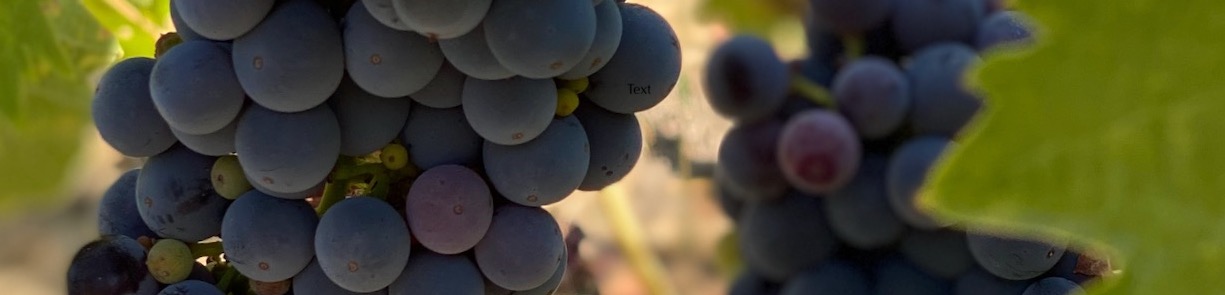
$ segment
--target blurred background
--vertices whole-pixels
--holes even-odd
[[[0,205],[0,285],[6,294],[64,294],[66,268],[77,249],[97,236],[97,205],[103,191],[124,171],[140,165],[137,159],[124,158],[101,140],[89,117],[89,100],[97,80],[108,65],[128,56],[152,56],[156,36],[173,30],[168,14],[168,0],[7,0],[0,4],[0,69],[0,137]],[[573,249],[578,249],[559,294],[651,294],[653,289],[678,294],[724,294],[729,279],[739,270],[733,243],[724,243],[732,228],[712,194],[711,174],[718,144],[731,123],[715,115],[704,100],[700,74],[711,48],[738,30],[769,38],[784,58],[792,59],[804,56],[804,35],[800,12],[806,11],[803,0],[744,1],[738,0],[630,0],[651,7],[670,21],[681,42],[684,62],[680,82],[662,104],[638,115],[647,144],[634,171],[616,187],[601,193],[579,193],[546,208],[555,215]],[[636,244],[647,255],[626,255]]]

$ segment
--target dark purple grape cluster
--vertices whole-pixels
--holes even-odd
[[[1023,47],[1032,42],[1031,28],[1023,13],[1005,10],[998,1],[970,0],[812,0],[807,29],[810,57],[790,63],[781,60],[770,43],[750,35],[735,36],[718,46],[711,56],[703,79],[712,109],[735,123],[721,143],[715,175],[720,201],[728,215],[735,220],[740,253],[747,267],[731,287],[731,294],[1005,294],[1077,294],[1082,283],[1106,272],[1100,260],[1067,249],[1066,242],[1028,240],[991,233],[931,217],[916,201],[916,194],[943,153],[956,144],[957,135],[982,107],[981,95],[965,85],[966,70],[977,64],[982,53]]]
[[[179,31],[159,39],[157,58],[135,57],[118,62],[101,78],[91,110],[101,137],[123,155],[144,159],[142,168],[126,172],[105,194],[99,214],[101,238],[81,249],[67,274],[69,294],[546,294],[559,287],[568,256],[558,223],[542,206],[559,202],[577,190],[598,191],[625,178],[639,159],[643,139],[635,113],[654,107],[669,94],[680,76],[680,49],[673,29],[658,13],[640,4],[595,0],[170,0],[171,18]]]

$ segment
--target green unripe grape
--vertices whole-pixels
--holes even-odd
[[[560,88],[572,90],[575,93],[582,93],[587,89],[589,85],[589,81],[587,77],[583,77],[578,79],[572,80],[558,80],[558,84]]]
[[[238,161],[237,157],[232,155],[226,155],[218,158],[212,167],[211,178],[214,189],[217,193],[227,199],[234,200],[246,192],[254,188],[247,179],[241,166]]]
[[[557,90],[557,98],[558,100],[555,114],[559,117],[563,117],[571,115],[577,108],[579,104],[579,99],[576,92],[566,88],[562,88]]]
[[[408,166],[410,161],[407,149],[402,144],[392,143],[383,148],[380,153],[380,159],[386,168],[392,170],[398,170]]]
[[[146,264],[151,275],[159,282],[165,284],[173,284],[184,280],[190,275],[195,264],[194,258],[188,246],[184,242],[172,239],[161,239],[156,242],[148,252]]]

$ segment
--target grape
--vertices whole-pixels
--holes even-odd
[[[256,280],[249,280],[251,293],[258,295],[286,295],[291,289],[291,282],[287,280],[272,282],[264,282]]]
[[[509,146],[486,141],[483,147],[484,167],[490,182],[497,191],[511,201],[526,206],[542,206],[560,201],[577,189],[585,178],[591,156],[588,138],[581,123],[572,116],[553,120],[552,124],[536,139],[527,143]]]
[[[856,248],[867,249],[879,248],[897,242],[906,231],[906,225],[895,215],[890,207],[885,185],[885,169],[888,162],[886,158],[870,154],[862,160],[857,174],[847,185],[830,193],[826,198],[826,211],[832,231],[845,243]]]
[[[818,267],[802,272],[791,278],[783,285],[780,295],[832,294],[855,295],[859,294],[866,295],[871,294],[872,286],[869,276],[860,268],[847,262],[834,260],[823,264]]]
[[[737,226],[740,234],[740,243],[745,261],[750,268],[771,280],[782,281],[795,275],[807,268],[816,266],[831,256],[838,244],[825,219],[822,200],[815,196],[807,195],[793,191],[779,199],[757,202],[746,207]]]
[[[664,18],[649,8],[636,4],[619,4],[621,9],[622,27],[622,38],[616,53],[603,68],[589,77],[590,87],[585,93],[594,103],[611,111],[621,113],[631,113],[646,110],[660,103],[671,91],[679,79],[681,56],[679,45],[675,33]]]
[[[246,97],[235,75],[226,50],[210,41],[188,41],[174,47],[160,57],[152,71],[149,83],[152,99],[159,112],[171,128],[185,133],[198,135],[212,133],[222,129],[236,118],[242,109]]]
[[[221,129],[211,133],[199,135],[190,134],[171,128],[171,131],[178,141],[188,148],[198,153],[213,156],[221,156],[228,155],[236,151],[235,144],[235,137],[239,120],[236,118]]]
[[[981,104],[981,100],[973,93],[969,92],[963,83],[963,75],[968,67],[980,60],[971,48],[958,44],[944,43],[930,46],[915,54],[906,70],[912,89],[913,104],[909,119],[916,132],[923,134],[953,136],[974,116]]]
[[[1048,277],[1033,283],[1027,287],[1021,295],[1082,295],[1087,293],[1075,282],[1059,277]]]
[[[171,20],[176,32],[183,41],[202,40],[208,39],[196,32],[190,27],[186,23],[182,18],[176,3],[184,0],[170,0],[169,7]]]
[[[237,38],[247,33],[261,23],[273,8],[275,0],[175,0],[180,15],[184,23],[201,35],[210,39],[221,40],[228,40]]]
[[[880,139],[889,135],[903,123],[911,104],[910,89],[907,78],[891,61],[880,57],[868,56],[854,61],[837,74],[833,83],[832,93],[841,114],[843,114],[864,139]]]
[[[953,294],[958,295],[1006,294],[1021,294],[1029,285],[1029,281],[1017,281],[1004,279],[996,276],[977,266],[972,268],[967,272],[960,276],[955,282]]]
[[[717,198],[721,209],[723,210],[724,214],[734,221],[738,221],[743,210],[743,208],[747,206],[747,202],[744,201],[746,197],[736,196],[734,192],[725,185],[726,182],[720,181],[716,181],[718,184]]]
[[[579,98],[577,93],[567,88],[557,88],[557,105],[555,111],[555,115],[558,117],[563,117],[572,115],[579,105]]]
[[[159,239],[148,251],[146,263],[148,269],[150,273],[158,282],[166,284],[173,284],[184,280],[191,274],[193,266],[196,264],[190,250],[186,244],[181,241],[170,239]]]
[[[302,191],[286,193],[276,192],[264,187],[250,178],[248,174],[247,179],[248,183],[256,190],[262,193],[279,198],[297,200],[305,199],[313,196],[318,197],[322,196],[323,191],[327,182],[326,179],[322,180],[310,188]]]
[[[324,179],[333,167],[340,149],[341,133],[336,116],[326,104],[302,112],[292,113],[283,113],[268,109],[258,105],[254,105],[246,111],[240,119],[235,142],[239,160],[248,178],[253,184],[271,191],[287,193],[307,190]]]
[[[562,79],[555,80],[558,84],[559,89],[567,89],[572,91],[577,94],[578,93],[584,93],[589,86],[589,81],[586,76],[572,80]]]
[[[345,289],[356,292],[373,292],[386,287],[399,277],[409,259],[411,246],[409,229],[403,220],[391,206],[381,200],[371,197],[355,197],[338,202],[323,215],[318,224],[314,242],[317,260],[327,277]]]
[[[385,26],[398,30],[405,31],[409,31],[411,30],[406,23],[402,21],[393,6],[392,0],[360,0],[368,11],[369,14]]]
[[[163,237],[176,239],[186,242],[197,242],[216,235],[220,232],[222,216],[230,202],[214,192],[209,174],[216,158],[198,154],[181,146],[176,146],[167,151],[149,158],[142,169],[137,181],[135,198],[140,216],[149,227]]]
[[[91,113],[101,137],[111,146],[121,153],[131,157],[145,157],[155,155],[169,149],[176,141],[169,127],[159,114],[152,100],[149,86],[150,76],[156,62],[151,58],[137,57],[123,60],[113,66],[103,75],[98,84],[91,107]]]
[[[485,37],[490,51],[500,64],[515,74],[534,79],[552,78],[564,73],[579,64],[593,44],[597,24],[594,7],[585,1],[565,0],[498,0],[491,4],[484,20]]]
[[[565,252],[560,231],[557,224],[549,213],[540,208],[519,206],[512,204],[496,208],[491,226],[485,236],[475,247],[475,261],[486,278],[497,285],[509,290],[527,290],[541,285],[548,281]]]
[[[210,284],[216,284],[216,280],[208,268],[203,264],[197,262],[193,263],[192,270],[186,280],[196,280],[203,281]]]
[[[462,96],[462,104],[465,115],[472,128],[484,139],[498,144],[509,145],[521,144],[533,140],[547,128],[556,110],[557,102],[555,83],[550,79],[533,79],[518,77],[501,80],[484,80],[468,77],[465,83]]]
[[[951,143],[947,138],[927,136],[912,139],[895,150],[886,173],[886,180],[890,203],[895,214],[908,224],[917,228],[931,230],[951,225],[951,222],[933,219],[928,213],[918,207],[916,201],[918,190],[927,178],[928,173],[939,156]]]
[[[1038,277],[1052,268],[1060,259],[1065,251],[1064,243],[1048,243],[994,235],[972,228],[967,237],[967,243],[975,261],[986,270],[999,277],[1012,280],[1024,280]]]
[[[67,272],[67,284],[68,294],[124,294],[147,295],[157,292],[158,285],[143,264],[146,258],[145,250],[140,244],[130,237],[114,235],[106,235],[83,246],[73,257]]]
[[[1081,284],[1094,278],[1092,272],[1087,273],[1082,270],[1078,270],[1078,265],[1081,264],[1081,259],[1091,259],[1089,258],[1082,258],[1082,254],[1071,250],[1066,250],[1060,259],[1045,276],[1055,276],[1064,278],[1072,281]]]
[[[749,271],[745,271],[736,277],[729,288],[728,295],[766,295],[779,294],[781,287],[777,284],[769,281],[761,276]]]
[[[244,193],[252,189],[252,185],[247,180],[236,156],[227,155],[217,158],[210,171],[211,183],[218,194],[227,199],[234,200]]]
[[[366,293],[360,293],[347,290],[337,285],[329,278],[326,275],[316,260],[312,260],[311,263],[300,272],[292,279],[292,290],[295,295],[341,295],[380,294],[387,294],[387,289],[381,289],[377,291]]]
[[[862,152],[860,144],[855,132],[845,118],[833,112],[822,110],[808,110],[797,114],[786,123],[779,136],[777,162],[785,179],[799,190],[811,193],[826,193],[844,186],[855,175]]]
[[[706,69],[704,84],[709,101],[713,109],[719,114],[739,122],[757,121],[770,116],[778,111],[790,89],[788,68],[775,53],[773,47],[766,41],[757,37],[746,35],[739,35],[719,46],[712,54]]]
[[[340,30],[325,10],[313,1],[285,1],[279,5],[253,30],[234,41],[232,59],[239,82],[250,98],[263,107],[282,112],[295,112],[308,110],[324,102],[338,87],[344,73],[344,53]]]
[[[445,1],[423,0],[392,0],[394,8],[401,20],[411,29],[432,39],[450,39],[466,34],[479,25],[490,8],[492,0],[455,0]]]
[[[611,112],[590,104],[581,104],[574,114],[582,124],[590,146],[590,161],[584,178],[578,189],[586,191],[595,191],[600,190],[624,178],[634,167],[639,159],[643,145],[642,133],[636,116],[632,114],[620,114]]]
[[[306,201],[284,199],[271,196],[255,191],[249,191],[236,200],[227,211],[223,220],[221,237],[227,260],[243,275],[256,281],[273,282],[291,278],[309,264],[314,254],[313,242],[318,218],[311,206]]]
[[[929,231],[911,231],[902,241],[898,251],[916,266],[930,275],[946,279],[955,279],[974,266],[975,262],[966,244],[966,232],[944,229]]]
[[[976,37],[974,43],[979,50],[984,50],[1006,44],[1032,44],[1031,27],[1029,19],[1022,13],[1011,11],[1000,11],[987,16],[978,27]]]
[[[499,63],[491,51],[487,42],[484,26],[478,26],[463,36],[452,39],[439,40],[439,45],[446,59],[460,71],[471,77],[486,80],[497,80],[509,78],[516,75]]]
[[[943,295],[952,293],[952,286],[951,282],[934,277],[922,271],[904,259],[893,258],[877,266],[875,280],[876,294],[881,295]]]
[[[413,163],[421,169],[429,169],[436,166],[447,164],[465,165],[471,167],[479,166],[481,162],[481,151],[484,140],[473,130],[466,120],[463,109],[458,107],[445,109],[439,109],[422,106],[415,106],[412,110],[401,134],[402,141],[406,147]]]
[[[745,197],[744,201],[758,201],[776,198],[784,193],[788,186],[777,163],[777,143],[784,124],[780,120],[770,120],[734,125],[724,137],[718,151],[718,173],[725,182],[726,187],[737,196]]]
[[[423,294],[454,294],[461,295],[466,294],[483,295],[485,289],[482,274],[473,263],[467,257],[459,255],[446,255],[425,251],[415,253],[401,274],[388,288],[389,294],[394,295]]]
[[[410,159],[407,150],[402,144],[392,143],[385,146],[380,150],[379,157],[386,168],[392,170],[398,170],[408,166]]]
[[[140,217],[136,203],[136,184],[141,169],[133,169],[124,173],[105,191],[99,204],[98,215],[98,226],[100,235],[122,235],[134,239],[144,236],[153,238],[158,237],[144,222]]]
[[[835,74],[838,68],[843,62],[845,51],[841,37],[830,32],[810,27],[807,31],[806,38],[807,44],[810,51],[809,55],[805,60],[801,61],[800,70],[801,74],[810,81],[827,87],[831,85]]]
[[[398,136],[408,117],[412,106],[412,100],[403,97],[395,98],[378,97],[365,91],[350,80],[346,79],[330,100],[328,104],[334,112],[340,127],[340,154],[357,157],[369,154],[380,149]]]
[[[568,255],[563,254],[562,257],[552,275],[544,284],[528,290],[511,292],[512,295],[552,295],[560,285],[565,273],[568,260]]]
[[[489,227],[494,209],[490,190],[479,174],[465,167],[454,165],[442,165],[427,170],[415,180],[407,195],[405,213],[409,227],[417,241],[432,251],[444,254],[455,254],[463,252],[475,246],[485,234]]]
[[[932,44],[948,41],[963,42],[967,43],[973,40],[976,29],[985,12],[983,0],[909,0],[907,1],[896,1],[890,20],[898,42],[902,49],[908,52],[913,52]]]
[[[160,295],[222,295],[226,294],[213,285],[202,281],[194,280],[187,280],[168,286],[157,294]]]
[[[345,64],[347,71],[354,82],[369,93],[384,97],[403,97],[420,90],[433,79],[443,63],[443,56],[437,44],[417,34],[411,32],[396,30],[381,24],[363,7],[362,2],[355,2],[346,17],[343,34],[344,44]],[[406,23],[410,20],[402,18]]]
[[[449,108],[461,106],[462,100],[462,94],[467,76],[454,67],[450,62],[444,62],[442,66],[432,80],[422,89],[410,95],[411,100],[423,105],[434,108]]]
[[[893,9],[894,1],[885,0],[846,1],[842,0],[815,0],[810,2],[814,23],[819,26],[844,35],[862,33],[878,26],[886,20]]]
[[[573,67],[558,77],[565,79],[575,79],[584,78],[602,69],[618,49],[622,37],[622,21],[618,4],[611,2],[595,4],[596,30],[592,44],[582,59]]]

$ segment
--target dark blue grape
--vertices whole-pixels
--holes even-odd
[[[1061,258],[1065,251],[1065,245],[1061,243],[1049,243],[996,235],[972,228],[967,237],[967,243],[975,261],[986,270],[1002,278],[1013,280],[1024,280],[1038,277],[1052,268]]]
[[[776,198],[784,194],[788,186],[777,163],[778,139],[783,127],[783,121],[771,119],[758,122],[734,125],[724,137],[718,151],[718,163],[717,172],[725,186],[737,196],[745,197],[747,201],[758,201]]]
[[[954,287],[954,295],[991,295],[995,294],[1016,295],[1021,294],[1029,285],[1030,281],[1018,281],[1001,278],[992,274],[981,268],[976,266],[971,269],[956,279]]]
[[[345,65],[348,73],[354,82],[369,93],[384,97],[400,97],[407,96],[425,87],[434,77],[443,63],[444,58],[437,44],[422,36],[411,32],[398,30],[385,26],[374,18],[364,7],[363,2],[355,2],[346,17],[343,34],[344,43]],[[400,18],[407,23],[408,19]]]
[[[623,25],[622,39],[616,52],[604,67],[589,77],[590,87],[583,93],[596,104],[614,112],[627,114],[646,110],[660,103],[672,90],[679,78],[681,59],[679,42],[673,30],[664,18],[648,7],[636,4],[620,4]]]
[[[854,61],[837,74],[833,83],[832,93],[840,111],[864,139],[879,139],[889,135],[902,125],[911,106],[910,87],[908,79],[892,61],[880,57],[868,56]]]
[[[216,40],[228,40],[237,38],[247,33],[261,23],[273,8],[275,0],[175,0],[178,10],[183,22],[202,36]]]
[[[541,285],[548,281],[565,253],[564,244],[557,223],[548,212],[540,208],[512,205],[501,206],[495,211],[492,223],[486,235],[475,247],[475,260],[485,277],[495,284],[509,290],[527,290]]]
[[[483,25],[489,50],[504,67],[517,75],[537,79],[552,78],[564,73],[579,64],[592,45],[596,32],[596,23],[595,10],[589,2],[566,0],[499,0],[492,3],[485,17]]]
[[[206,38],[190,28],[182,18],[176,3],[184,0],[170,0],[169,7],[171,20],[177,34],[183,41],[202,40],[206,40]]]
[[[577,189],[587,191],[595,191],[600,190],[620,180],[630,173],[639,159],[643,145],[643,139],[639,123],[635,115],[614,113],[588,103],[582,103],[573,114],[582,124],[590,146],[590,159],[586,175]]]
[[[397,30],[406,31],[411,31],[407,24],[402,21],[397,13],[391,0],[361,0],[361,1],[370,14],[381,23],[386,26]]]
[[[340,154],[357,157],[369,154],[382,148],[398,136],[410,113],[412,100],[405,97],[388,98],[373,95],[361,88],[350,80],[346,79],[330,100],[328,104],[334,112],[340,127]]]
[[[557,107],[557,87],[552,79],[533,79],[518,77],[501,80],[485,80],[469,77],[465,82],[462,97],[462,105],[466,118],[473,129],[483,138],[494,143],[505,145],[521,144],[533,140],[547,128],[555,115]]]
[[[294,113],[283,113],[268,109],[258,105],[253,105],[241,116],[235,142],[239,161],[251,183],[271,191],[285,193],[300,192],[309,189],[322,181],[332,169],[340,150],[341,133],[339,123],[331,108],[326,105],[321,105],[306,111]]]
[[[734,221],[738,221],[744,208],[748,205],[745,197],[735,196],[735,193],[726,187],[725,183],[720,181],[718,185],[718,191],[716,195],[719,204],[725,215]]]
[[[779,135],[777,146],[777,164],[787,182],[797,189],[810,193],[826,193],[840,188],[850,181],[855,174],[862,154],[861,144],[849,122],[839,114],[826,110],[814,109],[797,113],[787,121]]]
[[[162,237],[171,238],[190,243],[200,241],[219,234],[224,213],[230,202],[215,192],[211,181],[211,170],[216,158],[199,154],[181,146],[176,146],[167,151],[149,158],[142,169],[137,181],[135,200],[141,217],[148,226]]]
[[[118,235],[106,235],[83,246],[74,256],[67,272],[67,284],[68,294],[97,295],[127,294],[136,295],[148,295],[155,294],[158,290],[158,285],[155,279],[148,273],[148,269],[145,265],[146,253],[144,248],[132,238]]]
[[[460,0],[444,1],[422,0],[392,0],[393,6],[399,17],[410,29],[428,37],[432,39],[449,39],[458,37],[467,33],[481,24],[491,6],[492,0]]]
[[[388,293],[386,289],[381,289],[373,292],[365,293],[360,293],[347,290],[335,284],[323,271],[316,260],[312,260],[311,263],[300,272],[292,279],[292,292],[296,295],[360,295],[364,294],[369,295],[384,295]]]
[[[782,286],[781,295],[831,294],[850,295],[872,295],[872,286],[871,277],[862,269],[855,265],[848,262],[833,260],[812,269],[804,271],[789,279]]]
[[[745,209],[738,224],[740,243],[745,261],[749,268],[771,280],[780,282],[792,277],[805,269],[817,266],[833,255],[838,242],[831,231],[824,215],[823,204],[819,196],[808,195],[793,191],[779,199],[752,203]]]
[[[313,242],[318,217],[310,205],[306,201],[284,199],[271,196],[255,191],[249,191],[237,199],[226,212],[222,225],[222,240],[227,260],[239,271],[248,278],[259,281],[274,282],[289,279],[299,272],[310,262],[314,255]]]
[[[414,254],[401,274],[388,288],[388,293],[392,295],[428,294],[483,295],[485,289],[482,274],[475,264],[465,256],[459,255],[445,255],[426,251],[422,251]]]
[[[728,295],[773,295],[780,294],[780,288],[779,284],[770,281],[765,278],[750,271],[746,270],[737,276],[730,285]]]
[[[343,78],[345,65],[343,43],[339,29],[327,12],[314,1],[285,1],[277,6],[257,27],[234,41],[232,59],[237,76],[243,88],[253,101],[267,108],[282,112],[296,112],[310,109],[324,102],[337,88]]]
[[[578,79],[586,77],[602,69],[616,52],[622,38],[622,20],[620,14],[620,9],[616,3],[611,2],[595,4],[596,31],[593,43],[583,58],[572,68],[558,77],[565,79]]]
[[[416,92],[411,94],[410,98],[417,103],[434,108],[449,108],[461,106],[462,100],[462,94],[467,76],[454,67],[450,62],[444,62],[442,66],[432,80],[423,88]]]
[[[886,175],[890,203],[895,214],[908,224],[917,228],[930,230],[944,227],[950,225],[950,222],[934,219],[925,211],[919,208],[916,202],[918,190],[927,178],[928,173],[943,152],[951,143],[947,138],[927,136],[915,138],[910,140],[896,150],[890,158],[890,162]]]
[[[906,70],[912,89],[912,108],[908,118],[916,133],[930,135],[955,136],[974,116],[982,104],[981,99],[968,89],[964,83],[964,74],[971,65],[978,62],[979,58],[972,49],[960,44],[944,43],[927,47],[913,56]]]
[[[1025,15],[1019,12],[1011,11],[1000,11],[987,16],[978,27],[975,43],[977,49],[981,51],[1007,44],[1019,44],[1023,45],[1032,43],[1031,28],[1031,23]]]
[[[707,66],[704,84],[708,99],[713,109],[719,114],[740,122],[756,121],[772,115],[778,111],[790,90],[789,69],[776,54],[772,45],[760,38],[748,35],[739,35],[719,46],[712,54]]]
[[[894,6],[895,1],[886,0],[847,1],[841,0],[810,0],[814,23],[821,27],[830,29],[841,34],[860,34],[883,23],[888,17]]]
[[[136,185],[141,169],[133,169],[124,173],[105,191],[99,205],[98,216],[99,233],[104,236],[109,235],[120,235],[135,239],[143,236],[154,238],[159,237],[144,222],[141,218],[136,203]]]
[[[552,275],[544,284],[528,290],[520,291],[511,291],[508,295],[552,295],[560,285],[566,271],[566,266],[569,260],[568,255],[562,255],[562,258]]]
[[[966,241],[966,232],[958,230],[941,229],[932,231],[922,231],[918,230],[912,231],[903,239],[899,248],[899,252],[916,266],[930,275],[946,279],[955,279],[974,266],[975,262],[969,251]]]
[[[888,162],[885,157],[870,155],[862,160],[856,176],[845,186],[830,193],[826,198],[825,212],[828,216],[831,229],[844,243],[857,248],[866,249],[880,248],[898,241],[906,231],[906,225],[895,215],[890,207],[885,182],[885,172]]]
[[[517,145],[502,145],[487,140],[483,147],[484,167],[490,182],[497,191],[511,201],[526,206],[542,206],[560,201],[577,189],[585,177],[591,156],[588,138],[581,123],[575,117],[571,116],[554,120],[542,134],[533,141]]]
[[[875,294],[880,295],[944,295],[949,294],[953,291],[951,282],[933,276],[921,270],[906,260],[899,257],[894,257],[877,266],[875,276]]]
[[[486,80],[496,80],[509,78],[516,75],[500,64],[489,48],[484,27],[479,26],[466,34],[456,38],[439,40],[439,45],[446,59],[460,71],[471,77]]]
[[[490,189],[480,175],[470,169],[456,165],[443,165],[428,169],[414,181],[405,200],[405,213],[409,227],[417,241],[430,250],[444,254],[456,254],[466,251],[476,245],[485,234],[490,225],[494,209]]]
[[[103,140],[122,154],[132,157],[145,157],[155,155],[169,149],[176,141],[169,127],[158,112],[153,102],[149,88],[150,76],[156,62],[151,58],[137,57],[123,60],[111,67],[102,77],[98,84],[91,107],[91,113],[95,124]]]
[[[1059,277],[1048,277],[1035,282],[1025,289],[1021,295],[1082,295],[1087,293],[1075,282]]]
[[[249,184],[251,184],[254,189],[265,194],[276,197],[287,199],[299,200],[314,196],[315,197],[321,197],[326,185],[326,178],[310,188],[302,191],[287,193],[276,192],[264,187],[256,182],[255,180],[251,179],[249,174],[246,175]]]
[[[1064,252],[1060,260],[1043,276],[1055,276],[1064,278],[1080,284],[1084,283],[1095,278],[1094,274],[1087,274],[1087,270],[1078,269],[1082,259],[1093,259],[1070,249]]]
[[[383,201],[372,197],[356,197],[340,201],[329,209],[320,219],[314,241],[317,261],[327,277],[345,289],[356,292],[373,292],[386,287],[398,278],[408,262],[411,248],[409,230],[404,221],[390,205]]]
[[[215,286],[206,282],[195,280],[186,280],[168,286],[157,294],[160,295],[225,295],[222,291]]]
[[[195,135],[181,132],[172,128],[171,130],[178,141],[188,148],[198,153],[211,156],[222,156],[231,154],[236,151],[235,140],[239,120],[236,118],[220,130],[211,133],[199,135]]]
[[[160,57],[152,71],[149,86],[153,101],[159,112],[172,129],[185,133],[198,135],[216,132],[233,122],[242,109],[246,97],[230,62],[229,52],[212,41],[187,41],[172,48]]]
[[[401,133],[401,139],[408,151],[412,162],[421,169],[429,169],[436,166],[448,164],[462,165],[470,167],[476,167],[481,165],[481,152],[484,141],[469,125],[462,109],[458,107],[445,109],[439,109],[417,105],[413,107]]]
[[[904,1],[896,1],[890,20],[900,47],[907,52],[914,52],[930,45],[942,42],[955,42],[970,43],[974,38],[975,31],[985,12],[983,0],[908,0]]]

